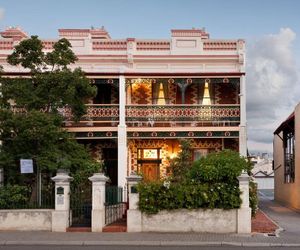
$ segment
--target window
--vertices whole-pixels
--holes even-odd
[[[193,160],[196,161],[194,160],[199,160],[201,158],[206,157],[208,153],[208,149],[194,149],[193,154]]]
[[[295,178],[295,139],[294,132],[286,132],[288,133],[284,133],[284,179],[285,183],[293,183]]]

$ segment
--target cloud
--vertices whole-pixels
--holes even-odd
[[[296,38],[296,34],[289,28],[281,28],[278,34],[273,34],[267,35],[252,43],[248,47],[247,53],[248,57],[247,64],[247,109],[248,131],[248,138],[251,142],[249,145],[255,146],[255,143],[271,144],[273,139],[273,133],[276,128],[293,110],[297,102],[300,102],[300,79],[296,62],[294,58],[293,49],[293,44]]]
[[[4,18],[5,10],[2,8],[0,8],[0,21]]]

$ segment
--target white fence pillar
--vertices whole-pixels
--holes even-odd
[[[132,174],[126,178],[128,183],[129,199],[129,209],[127,212],[127,232],[142,232],[142,215],[140,210],[138,209],[139,195],[137,192],[136,186],[142,179],[142,177],[134,174]]]
[[[249,182],[250,178],[248,174],[247,173],[243,173],[238,177],[239,183],[239,187],[241,192],[240,197],[242,201],[242,203],[240,209],[238,209],[237,228],[237,233],[251,233],[251,209],[249,206]]]
[[[73,178],[69,176],[67,172],[63,170],[58,170],[56,176],[51,179],[55,182],[55,211],[52,212],[52,231],[55,232],[66,232],[67,227],[69,227],[70,202],[70,183],[73,179]]]
[[[92,183],[92,212],[91,219],[92,219],[91,228],[92,232],[102,232],[102,230],[105,224],[105,205],[104,207],[105,199],[105,183],[110,179],[107,177],[103,175],[105,174],[101,173],[96,173],[91,177],[89,179]]]

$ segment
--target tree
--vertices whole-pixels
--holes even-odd
[[[10,78],[2,76],[0,91],[1,92],[0,101],[1,108],[0,113],[0,139],[2,142],[0,156],[0,167],[4,168],[6,173],[17,173],[19,168],[19,160],[22,158],[31,158],[39,169],[50,171],[59,168],[68,168],[72,171],[86,169],[94,169],[99,166],[91,157],[86,148],[75,140],[74,137],[63,128],[63,118],[59,111],[60,108],[69,107],[72,111],[74,121],[77,120],[86,112],[85,102],[96,94],[96,90],[85,76],[83,71],[79,68],[72,70],[69,66],[77,60],[76,56],[71,49],[71,45],[67,39],[61,39],[55,43],[52,51],[47,53],[43,52],[43,47],[42,43],[37,36],[33,36],[29,39],[23,40],[15,48],[12,54],[8,56],[7,60],[9,64],[22,67],[28,70],[30,77],[22,77]],[[17,181],[13,178],[6,181],[13,182]]]
[[[185,179],[187,173],[191,167],[192,165],[192,155],[190,141],[186,139],[182,139],[180,142],[180,146],[181,150],[176,157],[171,160],[170,163],[170,168],[172,172],[172,177],[173,181],[178,182],[179,182]]]

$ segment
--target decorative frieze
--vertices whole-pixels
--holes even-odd
[[[170,131],[172,132],[165,131],[149,132],[138,131],[134,132],[127,132],[127,137],[130,138],[238,138],[240,132],[236,131]]]

